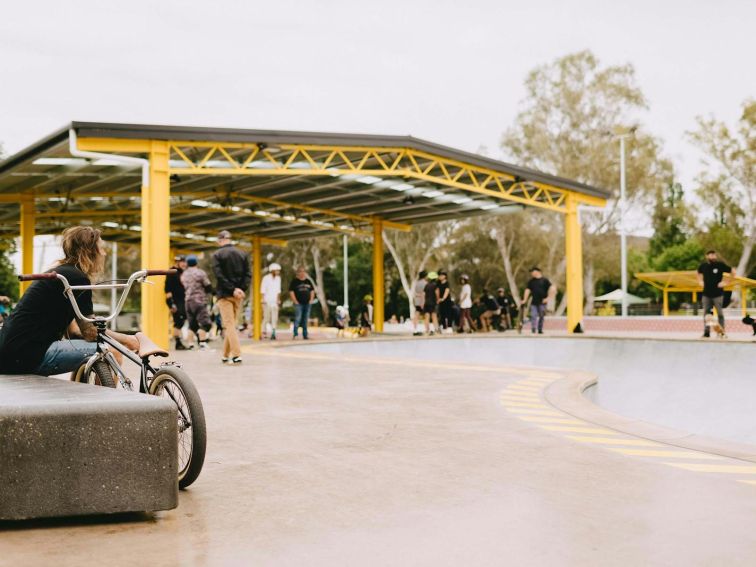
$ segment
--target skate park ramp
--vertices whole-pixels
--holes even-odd
[[[619,415],[700,435],[756,445],[756,413],[753,408],[756,401],[756,343],[691,340],[568,337],[509,337],[442,338],[435,340],[411,340],[405,339],[305,345],[290,348],[348,356],[413,358],[422,361],[534,367],[588,372],[597,376],[598,383],[583,394],[600,407]]]

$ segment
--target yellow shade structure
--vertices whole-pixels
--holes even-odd
[[[663,292],[663,315],[669,316],[668,293],[692,293],[695,302],[697,298],[697,294],[703,291],[698,280],[698,273],[694,270],[687,271],[651,272],[635,273],[635,278],[646,283]],[[733,276],[729,274],[724,274],[723,279],[726,291],[734,291],[739,290],[741,294],[741,309],[744,316],[746,313],[746,304],[749,290],[756,287],[756,280],[740,276]]]
[[[389,230],[409,231],[416,224],[502,214],[531,207],[563,215],[565,222],[565,248],[568,331],[580,331],[583,316],[582,245],[579,211],[580,206],[603,207],[611,193],[600,188],[408,136],[396,136],[83,122],[73,122],[0,163],[0,238],[21,236],[24,271],[32,271],[33,234],[58,234],[72,223],[85,223],[101,229],[105,238],[141,245],[143,266],[156,269],[169,267],[172,249],[214,250],[219,230],[229,230],[239,245],[252,248],[254,272],[252,295],[256,339],[260,336],[261,313],[259,295],[263,246],[339,233],[373,240],[373,285],[376,331],[382,330],[384,301],[383,232]],[[143,326],[157,343],[167,347],[169,333],[168,312],[160,285],[145,290],[142,296]]]

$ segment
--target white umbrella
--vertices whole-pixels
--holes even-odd
[[[607,301],[613,303],[621,303],[622,301],[623,294],[622,290],[618,288],[611,292],[594,298],[594,301]],[[652,301],[649,299],[643,298],[627,293],[627,304],[647,304]]]

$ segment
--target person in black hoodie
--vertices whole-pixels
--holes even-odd
[[[230,232],[224,230],[219,233],[218,238],[219,249],[212,255],[212,266],[217,282],[216,291],[218,299],[217,303],[220,313],[224,331],[224,341],[222,362],[237,365],[242,363],[240,345],[236,326],[241,305],[251,281],[251,270],[248,256],[232,245]]]

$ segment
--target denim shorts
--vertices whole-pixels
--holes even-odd
[[[84,341],[79,339],[71,340],[66,339],[53,342],[46,352],[41,363],[34,372],[35,374],[46,376],[71,372],[79,367],[83,362],[96,353],[97,349],[97,343]]]

